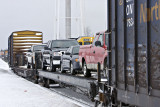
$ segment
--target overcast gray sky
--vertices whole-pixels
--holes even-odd
[[[55,39],[56,38],[54,34],[55,26],[55,0],[0,0],[0,49],[7,49],[8,43],[8,38],[10,34],[14,31],[29,30],[37,31],[41,31],[43,32],[43,36],[44,42],[46,42],[51,39]],[[102,31],[106,29],[106,0],[83,0],[85,1],[84,6],[84,23],[85,27],[89,27],[91,31],[92,35],[99,31]],[[61,16],[60,23],[60,38],[65,38],[65,21],[64,17],[65,13],[64,6],[65,0],[60,0],[60,18]],[[72,17],[80,17],[80,11],[79,7],[80,7],[79,0],[72,0]],[[78,20],[72,19],[72,37],[76,37],[80,34],[79,23],[79,18]]]

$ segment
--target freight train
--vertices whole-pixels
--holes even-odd
[[[51,80],[54,81],[67,84],[85,88],[89,90],[92,101],[94,97],[96,107],[101,105],[105,107],[110,106],[129,106],[156,107],[160,105],[160,31],[160,0],[108,0],[108,19],[108,29],[105,31],[108,41],[106,49],[107,53],[106,64],[108,73],[105,82],[101,77],[101,62],[97,63],[98,67],[97,72],[98,76],[97,80],[92,78],[80,77],[74,75],[62,74],[63,73],[45,71],[40,69],[32,69],[20,68],[16,61],[12,60],[16,55],[13,57],[10,56],[9,63],[11,66],[14,62],[13,70],[20,75],[27,77],[31,77],[37,81],[43,83],[47,88],[49,85]],[[10,39],[9,40],[9,52],[13,56],[12,50],[14,45],[15,44],[11,45],[13,39]],[[11,38],[14,36],[9,36]]]

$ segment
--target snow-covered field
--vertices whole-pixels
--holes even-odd
[[[8,66],[9,65],[0,59],[0,107],[77,107],[84,106],[65,97],[61,96],[58,94],[40,86],[26,80],[12,73],[12,72]]]

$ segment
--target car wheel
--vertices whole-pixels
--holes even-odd
[[[73,75],[75,75],[75,70],[73,69],[73,65],[74,64],[70,63],[70,73]]]
[[[27,64],[27,68],[30,68],[30,66],[28,62]]]
[[[82,67],[82,70],[85,77],[90,77],[91,75],[90,71],[87,69],[87,66],[85,60]]]
[[[33,62],[33,57],[32,59],[32,69],[35,69],[35,64]]]
[[[64,71],[63,68],[62,63],[61,61],[60,68],[61,73],[66,73],[65,69]]]
[[[99,101],[95,100],[95,102],[94,107],[98,107],[100,103]]]
[[[41,66],[42,70],[46,70],[48,68],[44,65],[43,58],[42,56],[41,61]]]
[[[42,70],[46,70],[47,69],[46,65],[45,67],[43,61],[42,64]]]
[[[50,61],[50,70],[51,72],[55,72],[56,70],[56,68],[54,67],[52,59]]]

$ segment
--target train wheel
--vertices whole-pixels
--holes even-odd
[[[85,77],[91,77],[91,73],[90,72],[87,68],[86,62],[84,61],[82,68],[83,73]]]
[[[49,86],[50,84],[50,80],[49,79],[45,79],[45,87],[47,88],[51,87]]]
[[[98,107],[100,103],[99,101],[95,100],[95,102],[94,107]]]
[[[45,82],[43,77],[39,77],[38,82],[43,88],[45,86]]]
[[[33,83],[38,84],[38,78],[39,77],[35,76],[33,78]]]

